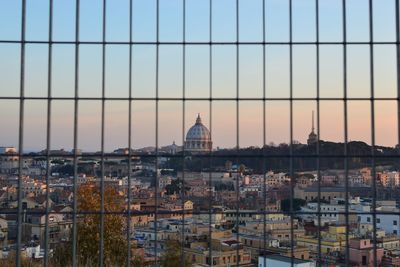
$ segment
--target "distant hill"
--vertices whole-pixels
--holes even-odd
[[[345,160],[345,144],[325,141],[320,141],[319,152],[318,154],[316,145],[293,144],[292,151],[288,144],[281,144],[277,146],[266,146],[263,148],[252,147],[236,149],[222,149],[212,152],[211,163],[211,169],[223,168],[226,162],[230,161],[234,164],[242,164],[258,173],[262,173],[265,170],[270,170],[288,172],[290,169],[290,161],[289,157],[292,153],[293,157],[292,164],[294,171],[316,170],[317,166],[317,159],[319,154],[319,164],[321,170],[330,169],[343,169]],[[350,156],[347,161],[349,169],[371,166],[372,162],[372,153],[374,153],[376,165],[391,165],[395,168],[400,168],[400,150],[392,147],[376,146],[372,152],[372,146],[360,141],[347,142],[347,155]],[[197,156],[193,155],[185,161],[185,170],[194,171],[207,170],[210,166],[210,159],[204,155]],[[173,158],[168,163],[169,167],[173,168],[182,169],[182,159],[178,158]]]

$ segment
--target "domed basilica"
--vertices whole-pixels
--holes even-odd
[[[203,125],[202,120],[201,122],[200,114],[198,114],[196,121],[196,122],[188,131],[186,135],[186,140],[184,146],[186,151],[193,152],[208,152],[212,150],[212,143],[211,136],[210,132],[207,127]]]

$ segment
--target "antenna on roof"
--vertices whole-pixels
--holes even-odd
[[[314,132],[314,109],[312,112],[312,132]]]

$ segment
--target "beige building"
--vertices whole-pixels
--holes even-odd
[[[233,237],[228,238],[217,238],[211,240],[212,252],[210,258],[209,249],[206,242],[197,242],[191,243],[189,248],[185,248],[185,253],[188,258],[190,263],[194,265],[198,264],[211,265],[216,267],[241,266],[250,266],[251,262],[251,254],[242,247],[244,246]]]
[[[72,220],[66,218],[65,214],[60,214],[50,213],[49,216],[49,225],[48,223],[49,231],[49,243],[57,243],[63,240],[67,240],[70,236],[70,232],[72,231]],[[22,225],[23,235],[27,241],[32,239],[36,239],[44,242],[45,238],[46,214],[27,214],[25,221]],[[40,244],[44,246],[44,243]]]
[[[400,177],[398,172],[392,171],[394,172],[388,172],[384,171],[386,172],[379,172],[377,175],[377,180],[380,181],[383,186],[388,187],[392,187],[399,186]]]
[[[377,239],[377,245],[378,247],[382,247],[386,250],[384,251],[393,251],[395,252],[399,250],[400,248],[400,240],[398,236],[396,235],[386,235],[388,236],[384,236]]]
[[[330,226],[328,231],[321,231],[321,253],[328,253],[337,251],[339,252],[344,250],[346,246],[346,226]],[[318,253],[319,249],[319,240],[313,235],[309,236],[305,236],[297,238],[297,244],[300,246],[307,247],[310,251],[314,253]],[[354,236],[349,233],[349,237],[351,238]]]
[[[0,249],[4,248],[8,243],[8,227],[7,220],[0,218]]]
[[[10,156],[8,156],[0,157],[0,173],[5,173],[9,174],[14,172],[18,169],[19,165],[19,158],[17,154],[17,151],[15,147],[0,147],[0,154],[6,154]]]
[[[329,201],[335,198],[340,198],[344,199],[346,196],[345,188],[343,187],[321,187],[320,190],[321,200],[324,200]],[[318,187],[312,186],[313,187],[301,188],[297,186],[294,189],[294,197],[296,198],[303,199],[307,201],[311,201],[319,199],[318,198]]]

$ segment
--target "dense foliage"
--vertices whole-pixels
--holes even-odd
[[[304,206],[306,203],[306,201],[302,199],[294,198],[293,199],[293,211],[299,211],[303,205]],[[281,202],[281,208],[283,212],[290,212],[290,199],[283,199]]]
[[[183,260],[184,262],[182,264],[182,259],[181,246],[179,242],[175,240],[170,240],[166,242],[166,248],[165,252],[161,258],[160,259],[160,265],[163,267],[173,267],[180,266],[187,267],[191,266],[188,259],[184,256]]]
[[[104,191],[104,211],[112,213],[104,215],[104,244],[103,259],[105,266],[122,266],[126,264],[128,249],[128,242],[126,232],[126,217],[122,214],[117,213],[124,211],[124,197],[120,195],[118,191],[112,187],[106,187]],[[80,266],[99,266],[100,240],[100,228],[101,218],[100,214],[93,214],[89,213],[79,217],[77,232],[77,261]],[[78,194],[78,212],[89,212],[98,213],[101,208],[101,195],[100,188],[92,184],[86,184],[79,187]],[[72,258],[72,248],[70,242],[57,247],[51,261],[56,266],[70,266]],[[140,260],[132,254],[132,266],[140,266]]]
[[[211,160],[209,156],[202,156],[198,157],[194,155],[185,159],[185,169],[188,171],[206,171],[210,169],[217,170],[220,168],[225,171],[234,164],[243,164],[255,173],[262,173],[269,170],[289,172],[290,168],[290,146],[284,143],[277,145],[266,145],[264,148],[260,147],[251,147],[236,149],[221,149],[213,152]],[[345,144],[325,141],[320,141],[319,155],[324,155],[319,158],[320,170],[334,169],[344,169],[344,159],[343,159]],[[317,165],[316,157],[317,153],[316,145],[306,145],[297,143],[292,146],[293,151],[292,164],[294,171],[302,170],[300,171],[315,170]],[[354,156],[349,158],[347,163],[349,168],[360,168],[372,165],[369,157],[372,152],[372,147],[364,142],[356,141],[352,141],[347,144],[347,153]],[[398,158],[390,156],[399,156],[399,151],[397,148],[376,146],[374,153],[376,157],[374,162],[378,165],[391,165],[395,168],[400,168]],[[168,166],[182,171],[182,159],[178,158],[171,158]]]

